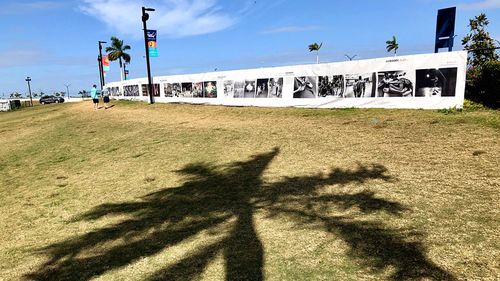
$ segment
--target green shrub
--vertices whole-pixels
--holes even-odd
[[[467,78],[466,97],[473,101],[481,103],[489,107],[496,108],[500,108],[500,61],[496,60],[491,60],[480,66],[470,68],[467,72]]]
[[[469,112],[481,110],[485,110],[486,109],[485,106],[480,103],[473,101],[469,99],[465,99],[463,108],[464,110]]]

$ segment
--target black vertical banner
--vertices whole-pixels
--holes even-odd
[[[455,29],[456,7],[438,10],[436,33],[435,50],[436,54],[440,48],[448,48],[451,52],[453,47],[455,34],[454,35]]]

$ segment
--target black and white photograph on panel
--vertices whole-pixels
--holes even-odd
[[[296,98],[316,98],[317,91],[316,78],[317,77],[309,76],[304,76],[302,77],[295,77],[294,82],[294,88],[293,97]]]
[[[143,96],[149,96],[149,85],[147,84],[142,84],[142,90]],[[159,84],[153,84],[153,91],[154,95],[152,96],[159,97],[160,95]]]
[[[203,82],[197,82],[193,84],[193,97],[195,97],[199,98],[203,97]]]
[[[204,83],[204,97],[209,98],[217,98],[217,82],[215,81],[207,81],[205,82]]]
[[[269,80],[269,92],[268,97],[271,98],[280,98],[282,97],[283,87],[283,78],[272,78],[270,79]]]
[[[244,98],[245,85],[246,85],[245,81],[235,81],[234,84],[234,98]]]
[[[182,88],[180,83],[172,83],[172,93],[174,97],[179,97],[181,94],[181,88]]]
[[[165,97],[173,97],[172,85],[171,83],[167,83],[165,84],[164,85],[164,93]]]
[[[153,89],[154,97],[160,97],[160,84],[156,83],[157,84],[153,84]]]
[[[149,85],[147,84],[142,84],[142,86],[141,87],[143,96],[149,96]]]
[[[223,82],[224,88],[224,96],[227,97],[233,97],[234,95],[234,81],[232,80],[226,80]]]
[[[332,76],[322,76],[318,77],[318,97],[343,97],[344,89],[344,76],[340,75],[336,75]]]
[[[414,83],[408,77],[409,71],[385,71],[383,72],[378,72],[378,76],[377,97],[412,97],[414,92],[413,87]]]
[[[181,97],[192,97],[193,95],[193,83],[187,82],[189,83],[182,83],[181,86]]]
[[[137,85],[127,85],[129,86],[124,86],[124,96],[139,96],[139,86]]]
[[[366,73],[362,74],[351,74],[345,75],[346,85],[345,90],[344,97],[349,98],[375,97],[375,93],[376,87],[375,88],[376,73]]]
[[[269,79],[258,79],[257,81],[256,98],[268,98],[269,90]]]
[[[440,68],[438,69],[424,69],[416,71],[416,97],[439,97],[441,96],[446,97],[456,96],[457,72],[457,68]]]
[[[244,94],[244,98],[253,98],[255,97],[256,89],[256,81],[254,80],[245,80]]]
[[[119,87],[111,87],[110,89],[109,87],[109,92],[111,96],[119,96],[121,95],[119,91]]]

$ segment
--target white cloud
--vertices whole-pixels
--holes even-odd
[[[260,33],[264,34],[283,33],[289,33],[302,32],[316,30],[320,28],[319,26],[285,26],[287,27],[283,27],[265,30]]]
[[[467,10],[476,10],[493,9],[500,8],[500,0],[483,0],[473,3],[461,4],[457,7]]]
[[[169,37],[182,37],[212,33],[226,29],[234,25],[237,21],[236,14],[232,15],[217,4],[217,0],[158,0],[154,1],[136,0],[83,0],[80,10],[89,15],[105,23],[108,27],[122,35],[131,36],[139,39],[142,35],[141,6],[154,7],[156,11],[150,12],[150,20],[148,20],[148,28],[153,29],[157,29],[159,34],[165,35]]]

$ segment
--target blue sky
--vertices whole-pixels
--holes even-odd
[[[319,0],[315,1],[295,0],[175,0],[128,1],[114,0],[22,0],[16,1],[0,0],[0,96],[16,92],[27,93],[26,76],[32,76],[32,89],[37,92],[65,91],[65,84],[71,84],[69,92],[74,93],[98,83],[97,58],[99,40],[110,41],[110,36],[117,36],[131,46],[132,61],[129,67],[131,78],[146,76],[140,7],[144,5],[156,8],[152,14],[147,28],[158,29],[158,48],[160,57],[151,59],[153,75],[206,72],[216,69],[224,70],[309,63],[315,63],[315,55],[308,52],[307,45],[314,42],[324,42],[320,57],[323,62],[346,60],[343,54],[358,55],[360,59],[386,56],[385,41],[396,35],[400,45],[400,55],[433,52],[436,15],[438,9],[453,6],[458,6],[456,33],[460,39],[467,33],[468,19],[482,12],[486,13],[490,20],[489,30],[494,38],[500,40],[500,0],[349,0]],[[112,62],[107,81],[115,81],[120,79],[118,62]],[[461,49],[459,41],[456,41],[457,49]]]

